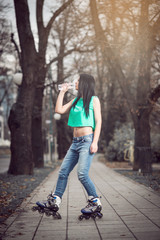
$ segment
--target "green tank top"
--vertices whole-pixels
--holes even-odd
[[[83,106],[83,98],[80,98],[75,107],[75,108],[72,107],[69,114],[68,125],[72,127],[83,127],[88,126],[92,127],[93,131],[95,130],[95,119],[94,115],[93,102],[94,96],[92,96],[89,107],[89,114],[87,118],[85,111],[85,110]],[[75,102],[77,98],[75,98],[73,102],[73,103]]]

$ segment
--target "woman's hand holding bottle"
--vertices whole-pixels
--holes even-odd
[[[75,84],[73,83],[65,83],[58,85],[58,90],[65,92],[69,90],[67,89],[74,89],[75,88]]]

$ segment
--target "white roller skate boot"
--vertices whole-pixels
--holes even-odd
[[[36,203],[39,207],[43,208],[47,208],[52,210],[56,212],[58,211],[61,203],[61,198],[58,196],[50,194],[47,198],[47,200],[45,201],[37,201]]]
[[[91,217],[94,219],[97,217],[101,218],[104,215],[101,213],[102,207],[102,205],[99,198],[94,198],[93,196],[89,196],[88,203],[88,205],[84,208],[81,209],[82,215],[79,216],[79,220],[82,220],[83,218],[88,219]]]

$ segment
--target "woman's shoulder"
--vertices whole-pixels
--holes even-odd
[[[97,105],[99,101],[99,100],[98,96],[93,96],[91,97],[90,106],[92,106]]]
[[[93,101],[99,101],[99,100],[98,96],[92,96]]]
[[[76,97],[71,100],[73,104],[75,101],[76,101],[77,97]]]
[[[91,97],[92,100],[98,98],[98,96],[95,96],[95,95]]]
[[[93,104],[96,105],[100,103],[100,101],[98,97],[99,96],[93,96]]]

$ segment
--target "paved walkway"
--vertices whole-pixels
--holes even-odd
[[[0,156],[0,173],[7,172],[9,167],[10,160],[10,156],[6,155],[8,156],[1,157],[3,156]]]
[[[71,173],[67,188],[63,198],[63,201],[59,212],[62,216],[62,220],[55,220],[51,217],[47,217],[36,212],[32,212],[31,208],[37,200],[45,199],[47,194],[54,189],[58,174],[58,168],[48,176],[42,184],[24,201],[19,209],[17,209],[16,213],[9,217],[0,230],[5,234],[1,239],[32,240],[53,240],[70,240],[83,239],[97,240],[101,239],[108,240],[130,240],[134,239],[143,240],[160,240],[160,196],[151,190],[141,185],[130,180],[108,168],[102,163],[98,162],[95,156],[90,172],[90,176],[95,182],[98,194],[102,196],[103,212],[103,218],[94,220],[92,219],[80,221],[78,220],[78,216],[80,213],[80,209],[85,206],[87,197],[85,192],[78,180],[77,181],[76,170]]]

